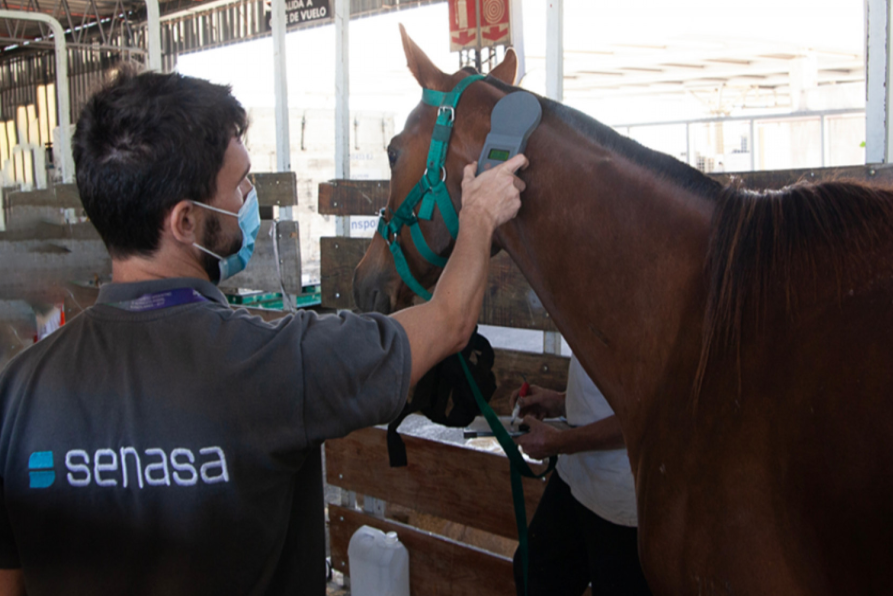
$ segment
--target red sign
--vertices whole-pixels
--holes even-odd
[[[477,5],[480,4],[481,24],[481,47],[500,45],[506,45],[511,43],[509,5],[510,0],[449,0],[450,38],[450,51],[459,51],[465,49],[478,47],[477,28]]]

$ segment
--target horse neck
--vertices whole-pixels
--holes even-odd
[[[524,175],[528,185],[518,217],[500,230],[497,241],[507,250],[546,307],[562,334],[621,420],[631,457],[653,402],[673,391],[689,394],[697,364],[706,294],[704,270],[713,202],[660,177],[648,169],[583,137],[564,123],[545,116],[542,134],[529,147],[530,168]]]

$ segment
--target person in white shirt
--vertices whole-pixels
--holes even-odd
[[[529,528],[528,596],[580,596],[591,582],[593,595],[650,595],[638,558],[636,501],[634,482],[619,422],[601,392],[585,372],[575,356],[570,364],[567,387],[564,393],[532,385],[527,395],[521,398],[517,389],[511,397],[512,407],[517,403],[530,431],[516,440],[525,453],[536,460],[559,454],[556,472],[552,474]],[[519,596],[524,594],[522,565],[517,551],[514,558],[515,581]],[[539,421],[565,415],[571,429],[561,430]]]

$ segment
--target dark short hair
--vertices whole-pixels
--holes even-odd
[[[233,96],[229,87],[178,74],[141,73],[125,68],[108,84],[88,100],[78,120],[73,145],[78,190],[86,213],[98,231],[113,258],[152,254],[158,247],[164,218],[179,201],[186,199],[205,202],[215,195],[217,176],[223,165],[224,155],[231,140],[244,134],[248,124],[245,110]]]

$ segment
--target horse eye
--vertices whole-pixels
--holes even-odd
[[[398,154],[397,150],[391,147],[388,147],[387,152],[390,165],[392,169],[395,165],[398,158]]]

